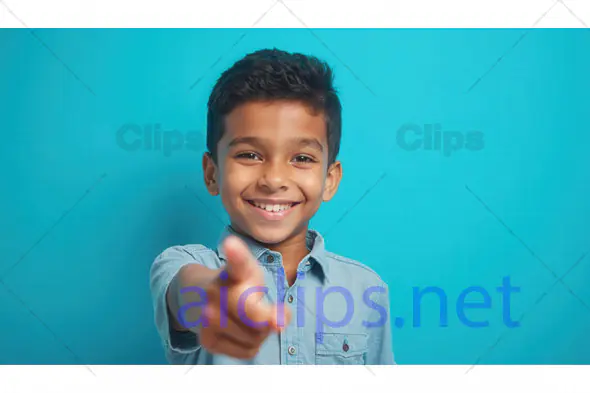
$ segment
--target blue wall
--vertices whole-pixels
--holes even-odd
[[[21,30],[0,30],[0,110],[2,122],[2,160],[0,292],[0,363],[156,364],[165,362],[154,326],[148,283],[149,264],[167,246],[188,243],[214,244],[225,218],[219,199],[208,196],[202,181],[201,165],[208,93],[219,74],[248,51],[272,46],[319,55],[333,65],[344,106],[344,124],[341,154],[345,174],[337,197],[323,206],[311,225],[325,233],[328,249],[363,262],[379,272],[391,287],[395,358],[401,364],[506,363],[590,363],[590,257],[580,260],[590,249],[590,94],[590,36],[583,30],[317,30],[312,34],[307,30],[36,30]],[[137,138],[140,150],[132,150],[133,136],[159,124],[161,135],[186,137],[184,148],[166,152]],[[456,302],[462,292],[475,285],[480,292],[468,295],[467,300],[481,303],[488,293],[490,308],[465,310],[468,320],[489,322],[487,327],[469,327],[456,311]],[[414,292],[430,286],[445,294],[448,310],[446,326],[440,326],[438,294],[423,295],[418,326]],[[510,318],[521,321],[519,327],[507,327],[503,315],[507,303],[496,289],[505,276],[521,291],[510,296]],[[441,140],[414,148],[418,134],[438,124]],[[116,137],[124,125],[129,129],[122,144]]]

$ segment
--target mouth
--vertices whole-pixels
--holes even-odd
[[[294,202],[284,201],[273,203],[259,201],[253,200],[246,200],[251,207],[259,214],[264,218],[270,220],[276,220],[281,219],[287,216],[293,210],[295,206],[299,205],[302,202]]]
[[[269,212],[273,213],[286,211],[297,205],[302,202],[292,202],[270,203],[265,203],[253,200],[247,200],[248,203],[254,207]]]

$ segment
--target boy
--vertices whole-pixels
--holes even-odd
[[[333,85],[333,74],[329,66],[317,58],[275,50],[259,50],[246,56],[223,73],[214,87],[208,103],[207,149],[202,162],[206,187],[212,196],[220,195],[230,220],[215,250],[197,244],[171,247],[157,257],[151,268],[151,287],[157,327],[165,348],[167,358],[171,364],[393,364],[387,285],[371,270],[362,264],[327,251],[321,234],[307,226],[322,202],[328,201],[335,195],[342,176],[342,165],[337,159],[341,137],[341,104]]]

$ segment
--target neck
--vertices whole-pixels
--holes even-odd
[[[306,238],[308,230],[308,225],[305,225],[303,228],[288,238],[279,243],[269,244],[258,242],[264,247],[281,254],[286,277],[289,286],[293,285],[296,278],[297,268],[300,262],[305,256],[309,254],[310,250],[307,249]]]
[[[298,265],[305,256],[309,254],[310,250],[308,250],[306,242],[307,228],[305,226],[305,230],[301,231],[295,235],[278,244],[265,244],[264,246],[274,251],[279,252],[282,256],[285,273],[289,287],[295,282]]]

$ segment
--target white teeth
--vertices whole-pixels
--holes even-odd
[[[274,205],[255,202],[253,202],[255,206],[259,207],[260,208],[269,212],[276,212],[283,211],[289,209],[292,205],[293,204],[288,204],[282,205],[278,204]]]

